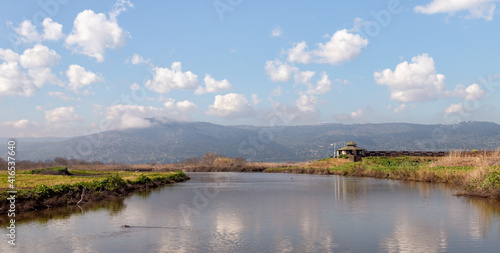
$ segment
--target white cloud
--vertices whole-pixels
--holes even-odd
[[[45,46],[37,44],[33,48],[25,50],[23,54],[20,57],[20,62],[23,67],[28,69],[41,68],[45,68],[49,67],[53,65],[59,61],[60,57],[55,51]]]
[[[288,50],[288,61],[293,63],[296,62],[306,64],[310,63],[312,58],[312,53],[305,51],[307,50],[307,46],[306,42],[302,41],[302,42],[296,44],[295,46]]]
[[[186,112],[191,112],[196,111],[198,107],[193,102],[186,100],[175,103],[175,99],[169,98],[167,98],[165,103],[164,104],[165,108],[171,110],[176,110]]]
[[[74,64],[72,66],[71,64],[66,72],[69,81],[68,86],[69,89],[76,93],[81,89],[94,83],[100,82],[103,81],[103,78],[96,74],[90,71],[86,71],[84,67]]]
[[[332,89],[332,83],[329,79],[328,76],[324,71],[321,76],[321,79],[317,81],[315,86],[309,85],[309,87],[307,93],[310,94],[325,94]]]
[[[317,112],[316,101],[316,97],[312,95],[307,95],[303,94],[299,96],[300,97],[296,100],[296,104],[299,109],[303,112],[307,112],[314,113],[316,110]]]
[[[40,42],[42,39],[42,37],[38,32],[36,28],[32,23],[30,20],[23,20],[25,21],[21,22],[19,26],[12,29],[20,36],[20,41],[25,43]]]
[[[7,62],[18,62],[20,57],[19,54],[18,54],[14,52],[10,49],[4,49],[0,48],[0,59]]]
[[[206,114],[213,115],[220,117],[231,118],[239,118],[251,116],[254,114],[254,110],[253,110],[245,96],[241,94],[230,93],[225,95],[216,95],[215,99],[213,104],[209,106],[209,109]]]
[[[28,69],[28,73],[31,77],[35,86],[38,88],[42,87],[45,83],[49,83],[62,85],[62,82],[54,75],[50,69],[51,66],[55,64],[60,60],[60,56],[53,50],[45,46],[37,44],[33,48],[25,50],[23,54],[19,57],[19,61],[22,67]]]
[[[459,113],[460,112],[464,111],[464,107],[462,103],[461,102],[457,104],[452,104],[448,107],[446,108],[444,112],[447,114]]]
[[[317,44],[317,49],[311,51],[307,51],[307,44],[303,41],[297,44],[292,48],[288,50],[288,62],[295,62],[307,64],[311,62],[322,63],[327,63],[333,65],[337,65],[343,62],[348,61],[356,57],[360,54],[362,49],[368,45],[368,41],[357,34],[350,33],[345,29],[336,31],[331,37],[329,42]]]
[[[19,41],[25,43],[38,43],[44,40],[49,40],[56,41],[63,38],[65,36],[62,32],[62,25],[58,23],[53,21],[51,18],[47,17],[42,21],[43,29],[43,33],[41,34],[38,32],[36,26],[32,24],[31,20],[25,20],[20,23],[18,27],[14,27],[13,29],[19,36]]]
[[[55,51],[50,49],[45,46],[37,44],[32,48],[26,49],[22,55],[18,55],[18,54],[9,49],[0,49],[0,58],[5,62],[0,65],[0,95],[10,95],[33,96],[35,91],[47,83],[58,84],[62,85],[62,83],[52,72],[50,67],[58,62],[60,57]]]
[[[257,94],[251,94],[251,98],[253,105],[256,105],[261,102],[261,100],[258,96]]]
[[[128,7],[132,7],[129,1],[118,0],[109,15],[109,20],[104,13],[96,13],[92,10],[85,10],[79,13],[75,19],[72,31],[67,37],[65,41],[65,45],[68,49],[72,49],[73,52],[89,56],[95,58],[99,62],[103,62],[106,49],[115,49],[124,45],[129,34],[128,32],[123,30],[117,23],[116,17]]]
[[[130,128],[146,128],[152,126],[152,122],[146,118],[154,118],[161,119],[168,118],[183,121],[190,120],[189,112],[195,111],[197,107],[195,104],[189,101],[183,101],[175,103],[175,99],[168,99],[163,108],[158,108],[150,106],[128,105],[119,104],[106,108],[106,119],[110,121],[111,128],[125,129]]]
[[[400,102],[411,102],[432,100],[444,94],[445,86],[445,76],[436,72],[433,58],[429,57],[428,54],[423,54],[412,58],[412,64],[405,61],[397,65],[394,71],[388,69],[378,72],[374,72],[374,80],[380,85],[387,85],[391,91],[391,99]]]
[[[83,117],[74,112],[74,107],[59,107],[49,111],[45,111],[45,118],[47,122],[57,124],[62,123],[66,123],[79,122],[83,121]]]
[[[115,20],[117,16],[119,16],[122,12],[126,11],[128,7],[132,8],[135,6],[128,0],[117,0],[114,5],[112,9],[109,13],[110,18],[111,20]]]
[[[368,45],[368,41],[357,34],[350,33],[345,29],[338,31],[334,33],[330,39],[330,41],[324,44],[319,42],[318,46],[318,50],[313,52],[318,58],[316,61],[320,63],[328,63],[333,65],[337,65],[345,61],[351,60],[356,57],[360,54],[362,49]]]
[[[149,63],[150,61],[150,59],[145,60],[141,55],[134,53],[131,59],[131,63],[135,65],[143,63]]]
[[[1,64],[0,65],[0,96],[10,95],[11,96],[18,95],[22,96],[29,97],[33,96],[38,89],[34,84],[31,77],[27,74],[22,71],[17,62],[6,62]]]
[[[62,30],[63,26],[60,24],[56,22],[52,21],[52,19],[48,17],[44,19],[43,24],[44,29],[43,38],[45,40],[49,40],[56,41],[60,39],[64,38],[64,33],[63,35]]]
[[[465,88],[464,89],[464,85],[457,85],[457,86],[452,94],[452,95],[459,96],[466,100],[475,101],[476,101],[482,98],[486,94],[485,90],[481,89],[479,85],[480,84],[474,83]]]
[[[333,116],[336,121],[344,123],[363,123],[367,122],[366,115],[367,117],[367,115],[366,111],[362,109],[358,109],[358,110],[352,112],[348,114],[341,114],[335,115]]]
[[[180,62],[172,62],[171,69],[165,68],[155,67],[154,69],[155,73],[154,77],[146,82],[145,86],[149,89],[158,93],[169,93],[173,89],[181,89],[185,90],[198,88],[199,84],[198,81],[197,76],[190,71],[182,72],[182,67]]]
[[[278,37],[282,36],[283,32],[281,27],[280,26],[276,26],[276,28],[275,26],[273,30],[272,30],[270,35],[273,37]]]
[[[201,86],[196,89],[194,93],[198,95],[208,93],[214,93],[224,91],[226,91],[232,88],[232,86],[227,79],[224,79],[220,81],[218,81],[213,78],[208,74],[206,74],[204,78],[204,82],[206,87]]]
[[[498,0],[457,0],[453,1],[447,0],[434,0],[425,6],[421,5],[415,7],[414,11],[418,13],[430,14],[443,13],[447,13],[453,15],[459,12],[463,11],[467,11],[470,13],[465,17],[468,19],[478,19],[482,18],[486,20],[491,21],[495,12],[496,4],[493,2],[498,2]]]
[[[270,92],[270,95],[273,96],[281,96],[282,92],[282,87],[278,85],[274,90]]]
[[[273,60],[275,61],[266,61],[265,66],[266,73],[270,76],[270,79],[274,82],[285,82],[289,81],[292,77],[293,74],[298,70],[297,68],[286,63],[283,63],[277,59]]]

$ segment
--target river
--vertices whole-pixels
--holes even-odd
[[[230,173],[188,173],[192,180],[144,193],[135,194],[125,199],[97,203],[92,206],[50,209],[23,215],[16,220],[16,246],[12,247],[7,242],[5,225],[1,231],[4,236],[0,245],[0,252],[269,252],[500,252],[500,201],[453,196],[457,190],[447,185],[366,178],[296,174]]]

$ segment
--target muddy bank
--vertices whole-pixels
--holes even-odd
[[[62,185],[58,185],[51,187],[38,187],[35,189],[19,191],[15,198],[15,213],[17,214],[25,212],[64,206],[81,205],[88,203],[104,200],[109,200],[118,198],[122,198],[131,194],[134,192],[151,189],[170,184],[189,180],[189,176],[182,172],[177,172],[168,177],[157,177],[153,178],[143,177],[136,181],[124,180],[120,178],[111,178],[115,181],[109,179],[93,182],[86,184]],[[4,214],[8,213],[11,205],[7,197],[10,197],[4,193],[0,203],[0,213]]]

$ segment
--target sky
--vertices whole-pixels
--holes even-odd
[[[452,124],[463,121],[487,121],[500,123],[500,11],[496,8],[499,0],[347,1],[233,0],[107,1],[42,0],[37,2],[3,1],[0,16],[0,137],[68,137],[85,135],[114,129],[145,128],[155,123],[147,119],[209,122],[224,125],[256,125],[261,126],[306,125],[326,123],[376,123],[399,122],[425,124]]]

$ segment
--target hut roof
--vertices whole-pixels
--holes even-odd
[[[359,147],[353,146],[347,146],[339,149],[337,149],[338,151],[351,150],[355,151],[360,150],[367,151],[364,149]]]
[[[351,141],[347,143],[346,146],[356,146],[357,144],[352,141]]]
[[[344,147],[336,150],[339,151],[350,150],[355,151],[359,150],[366,151],[365,149],[355,146],[358,145],[352,141],[348,142],[350,143],[347,143],[345,147]]]

